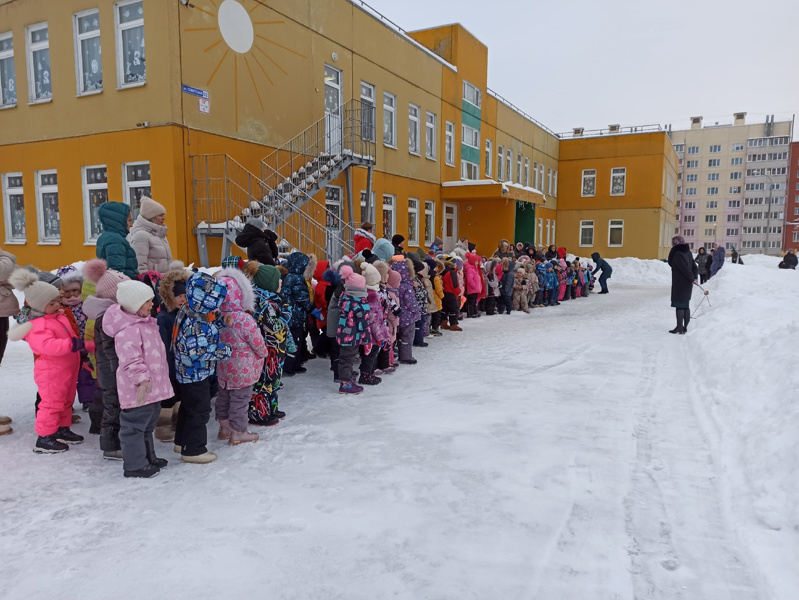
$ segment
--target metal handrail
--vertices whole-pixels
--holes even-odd
[[[487,87],[487,92],[496,99],[503,103],[510,108],[555,137],[560,138],[562,134],[555,133],[555,132],[537,120],[495,91]]]
[[[635,133],[666,132],[666,131],[660,124],[649,124],[638,126],[625,126],[612,129],[608,128],[589,130],[583,130],[581,134],[576,134],[574,131],[557,134],[562,139],[588,137],[592,137],[608,135],[615,135]]]

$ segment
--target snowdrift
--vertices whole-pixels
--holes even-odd
[[[611,288],[614,283],[671,285],[671,270],[667,263],[657,260],[644,260],[636,258],[628,257],[626,258],[606,259],[613,271],[609,284]]]

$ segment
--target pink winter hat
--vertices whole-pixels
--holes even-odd
[[[121,282],[130,280],[127,276],[117,271],[108,269],[106,261],[102,259],[93,259],[85,263],[83,269],[83,273],[86,278],[96,284],[96,294],[98,298],[117,301],[117,287]]]
[[[338,271],[345,285],[352,287],[358,287],[362,288],[366,286],[366,281],[364,277],[354,272],[351,267],[345,265]]]
[[[400,287],[401,281],[401,276],[399,272],[392,270],[388,274],[387,283],[387,287],[392,289],[396,289]]]

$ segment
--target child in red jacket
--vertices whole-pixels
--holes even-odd
[[[444,296],[442,302],[443,310],[442,308],[443,315],[441,329],[453,331],[462,331],[458,324],[459,320],[461,288],[460,289],[458,273],[451,257],[444,257],[444,268],[441,274]]]

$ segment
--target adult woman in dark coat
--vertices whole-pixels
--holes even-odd
[[[710,275],[711,256],[706,251],[705,247],[700,247],[694,260],[698,267],[698,272],[702,283],[705,283],[709,279]]]
[[[672,247],[668,259],[668,263],[672,270],[671,304],[676,310],[677,326],[668,332],[674,334],[685,334],[690,320],[690,303],[693,286],[696,282],[698,275],[697,265],[694,261],[688,244],[686,244],[682,236],[675,236],[672,240]]]

